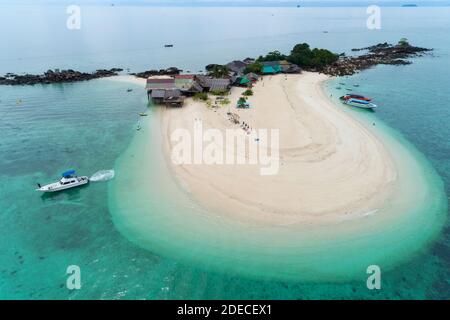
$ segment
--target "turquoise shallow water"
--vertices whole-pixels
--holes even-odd
[[[61,171],[73,167],[88,175],[102,169],[119,168],[132,143],[139,143],[139,134],[158,129],[156,125],[136,133],[137,113],[147,108],[145,95],[136,86],[131,94],[125,90],[133,85],[103,80],[84,83],[29,87],[0,87],[0,204],[0,298],[122,299],[271,298],[307,299],[312,298],[449,298],[450,229],[448,222],[430,243],[383,273],[383,290],[375,292],[368,291],[360,279],[313,281],[287,278],[265,277],[227,267],[205,265],[201,259],[193,262],[192,257],[203,252],[201,246],[191,248],[188,256],[177,256],[177,251],[165,251],[164,241],[174,243],[174,238],[168,237],[150,244],[128,232],[107,205],[114,199],[114,184],[128,178],[127,172],[117,172],[117,179],[111,182],[93,184],[88,187],[50,197],[42,197],[33,191],[36,182],[53,181]],[[402,67],[381,66],[342,80],[348,87],[374,97],[381,108],[374,114],[356,114],[364,121],[376,121],[378,129],[384,123],[397,131],[382,127],[384,132],[402,142],[417,158],[431,179],[432,190],[436,190],[433,202],[444,206],[440,215],[446,215],[445,205],[450,195],[450,163],[449,92],[450,76],[446,67],[450,62],[450,50],[448,38],[448,9],[422,9],[400,15],[397,8],[387,10],[381,32],[370,32],[364,28],[364,9],[336,10],[322,9],[297,14],[285,9],[238,9],[185,10],[182,18],[202,31],[202,37],[194,37],[188,29],[178,32],[169,25],[156,41],[144,42],[141,31],[148,23],[147,14],[154,14],[149,29],[158,24],[158,12],[129,8],[111,12],[97,8],[89,9],[84,32],[74,34],[56,27],[65,21],[58,8],[47,10],[28,7],[14,11],[36,21],[33,31],[17,27],[15,33],[1,33],[2,42],[10,45],[1,52],[0,71],[41,71],[51,67],[70,67],[90,70],[100,67],[124,66],[136,71],[155,66],[179,65],[194,70],[210,62],[220,62],[275,49],[288,50],[293,44],[303,41],[341,51],[382,41],[394,41],[403,36],[420,45],[436,48],[433,56],[417,59],[413,65]],[[179,205],[185,205],[183,198],[164,191],[172,191],[172,181],[163,179],[164,167],[158,167],[157,140],[154,140],[156,154],[150,167],[154,168],[154,195],[162,195],[153,206],[152,218],[161,216],[159,223]],[[82,290],[70,292],[64,287],[66,266],[78,264],[82,271]],[[237,21],[253,16],[256,27],[239,33],[233,28],[222,28],[227,16]],[[13,14],[2,8],[0,22],[14,25]],[[168,38],[177,43],[176,50],[166,53],[160,47]],[[164,16],[180,16],[179,9],[165,9]],[[159,112],[151,106],[149,122],[157,121]],[[230,239],[218,238],[216,244],[225,246]],[[216,24],[216,28],[200,28],[205,24]],[[205,16],[212,13],[217,18],[212,21]],[[111,18],[117,24],[101,24]],[[134,20],[134,24],[123,23],[125,18]],[[337,97],[334,83],[329,89]],[[357,90],[351,86],[356,83],[361,84]],[[166,234],[159,229],[158,237]],[[106,35],[116,35],[102,41]],[[331,32],[322,34],[324,28]]]

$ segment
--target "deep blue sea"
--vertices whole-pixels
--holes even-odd
[[[108,204],[110,182],[93,183],[88,187],[50,196],[42,196],[33,191],[37,182],[53,181],[65,169],[76,168],[89,175],[99,170],[115,168],[117,159],[127,150],[135,135],[140,112],[146,109],[150,117],[157,114],[155,107],[147,105],[146,95],[139,86],[105,79],[81,83],[20,87],[0,86],[0,299],[214,299],[227,298],[346,299],[375,298],[398,299],[450,299],[450,224],[446,223],[439,237],[416,256],[383,275],[383,290],[369,291],[363,282],[303,282],[248,278],[244,275],[208,270],[200,264],[190,264],[162,256],[134,244],[115,227]],[[355,83],[363,93],[375,98],[380,107],[374,116],[392,128],[426,157],[443,181],[448,203],[450,192],[450,8],[381,8],[381,30],[368,30],[366,8],[177,8],[117,6],[113,7],[81,6],[81,30],[69,30],[66,26],[68,15],[64,6],[0,6],[0,73],[39,73],[53,68],[92,71],[102,68],[120,67],[131,72],[174,66],[193,72],[203,70],[205,65],[252,57],[274,50],[288,52],[295,44],[304,42],[340,53],[382,42],[395,42],[405,36],[412,44],[435,49],[432,54],[413,59],[413,64],[405,66],[379,66],[356,75],[337,80],[352,89]],[[66,287],[66,268],[74,263],[82,269],[82,290],[69,291]],[[164,48],[164,44],[174,44],[174,48]]]

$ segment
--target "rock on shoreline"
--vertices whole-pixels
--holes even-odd
[[[333,76],[342,76],[351,75],[379,64],[398,65],[402,65],[411,64],[411,62],[407,60],[408,58],[420,56],[427,52],[432,51],[432,49],[417,47],[407,44],[400,44],[394,45],[386,43],[381,43],[376,45],[364,48],[360,48],[352,49],[352,51],[368,51],[368,53],[358,56],[341,56],[338,61],[329,66],[325,66],[321,72]]]
[[[171,75],[177,75],[184,71],[175,67],[170,67],[170,68],[158,70],[151,70],[138,73],[132,73],[130,74],[140,78],[144,78],[146,79],[151,76]]]
[[[71,82],[84,81],[101,78],[115,76],[124,69],[117,68],[113,68],[108,70],[104,69],[100,69],[93,73],[86,73],[75,71],[71,69],[67,70],[47,70],[44,74],[40,75],[36,75],[30,74],[20,75],[9,73],[2,77],[0,77],[0,85],[26,85],[45,84],[64,83]]]

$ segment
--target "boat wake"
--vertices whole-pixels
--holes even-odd
[[[95,173],[90,177],[90,181],[95,182],[100,182],[107,181],[113,179],[115,175],[115,171],[113,170],[102,170]]]

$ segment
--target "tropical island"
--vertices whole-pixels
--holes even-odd
[[[162,135],[166,157],[170,162],[172,150],[176,149],[171,137],[172,132],[182,129],[194,135],[195,126],[201,121],[203,128],[213,128],[223,132],[229,129],[238,129],[249,145],[260,143],[259,128],[280,129],[279,172],[273,178],[261,176],[259,168],[251,165],[238,166],[173,164],[175,174],[201,204],[215,212],[246,212],[245,218],[237,214],[237,218],[271,225],[280,223],[280,214],[284,217],[281,223],[334,223],[342,219],[355,218],[377,209],[387,199],[392,197],[392,192],[397,186],[398,174],[394,159],[369,129],[341,112],[323,90],[323,84],[333,76],[351,74],[378,64],[404,65],[408,63],[406,59],[430,50],[412,46],[404,39],[395,45],[384,43],[353,51],[368,51],[360,56],[339,55],[325,49],[312,49],[305,43],[296,45],[288,55],[275,50],[255,59],[249,58],[233,61],[227,64],[211,64],[206,66],[206,74],[183,74],[176,68],[141,73],[139,82],[146,86],[148,98],[156,104],[184,108],[162,108]],[[234,154],[249,159],[249,150],[234,150]],[[267,146],[270,152],[275,152],[274,148]],[[306,180],[307,184],[297,184]]]
[[[301,70],[324,73],[333,76],[351,75],[355,73],[379,64],[402,65],[411,63],[406,59],[420,55],[432,50],[411,45],[404,37],[396,44],[381,43],[370,47],[351,50],[355,51],[367,51],[367,53],[357,56],[348,56],[334,53],[326,49],[312,48],[306,43],[296,44],[289,54],[284,54],[278,51],[271,52],[264,56],[260,56],[256,59],[248,58],[243,61],[237,61],[225,65],[215,64],[206,65],[206,74],[214,78],[231,77],[235,74],[236,68],[244,67],[243,74],[256,74],[260,75],[280,72],[295,73]],[[30,74],[20,75],[9,73],[0,78],[0,85],[27,85],[61,83],[83,81],[120,75],[122,68],[113,68],[108,70],[101,69],[91,73],[70,70],[49,70],[43,74],[37,75]],[[184,71],[176,67],[171,67],[166,69],[145,71],[130,74],[140,78],[147,78],[153,76],[171,76],[178,75]],[[277,70],[276,64],[281,61],[287,69]],[[278,63],[279,67],[284,68]]]
[[[298,279],[303,277],[298,268],[315,271],[305,277],[332,280],[347,276],[350,271],[344,267],[336,271],[330,253],[339,251],[343,244],[352,248],[352,257],[356,257],[353,267],[363,272],[373,260],[363,254],[368,247],[377,252],[376,261],[381,264],[392,264],[400,261],[417,246],[413,236],[425,232],[420,223],[410,223],[425,219],[418,209],[424,204],[417,196],[427,183],[415,156],[403,145],[383,132],[384,125],[370,112],[353,112],[323,88],[334,74],[348,74],[383,63],[403,65],[399,61],[421,54],[428,49],[412,47],[405,40],[394,45],[384,44],[359,49],[369,62],[355,56],[340,55],[324,49],[313,49],[307,44],[296,45],[288,55],[275,50],[259,57],[232,61],[226,64],[209,64],[203,74],[164,74],[164,70],[150,71],[139,77],[123,77],[119,79],[139,83],[147,92],[153,117],[142,117],[136,138],[117,170],[114,216],[126,222],[125,232],[145,241],[140,242],[152,249],[160,245],[177,257],[210,265],[227,262],[227,267],[248,273]],[[166,169],[176,187],[193,202],[163,215],[152,216],[152,204],[147,200],[154,191],[150,184],[160,170]],[[250,243],[245,262],[233,260],[236,248],[241,248],[235,238]],[[179,242],[185,247],[196,247],[201,241],[203,253],[191,256],[189,250],[177,250]],[[231,132],[238,142],[229,147],[226,137]],[[151,167],[155,153],[165,165]],[[199,158],[195,154],[196,143],[203,143]],[[255,148],[262,157],[257,160],[252,156]],[[189,148],[179,148],[184,138]],[[180,153],[189,160],[179,162]],[[144,166],[149,170],[132,170]],[[178,239],[172,243],[161,239]],[[338,256],[341,265],[348,265]]]

